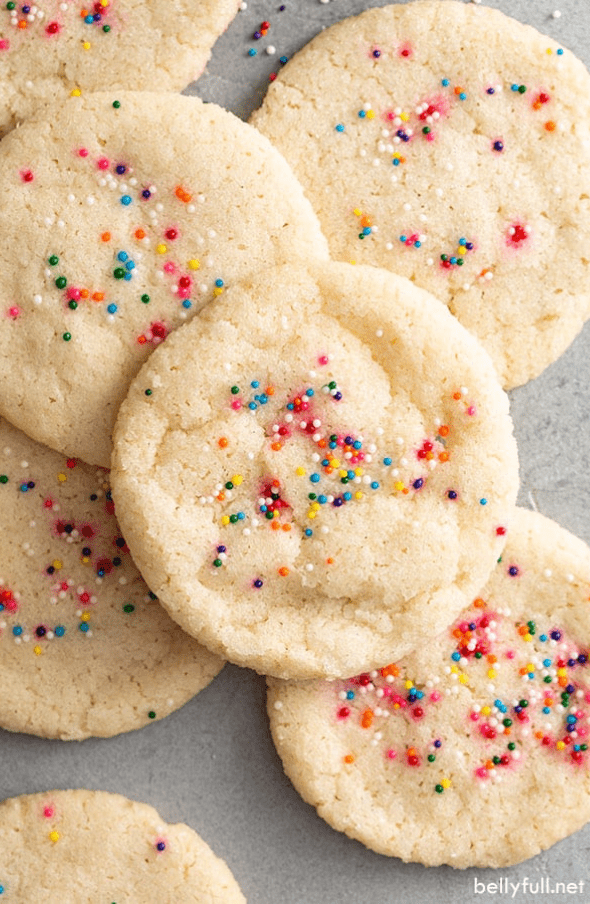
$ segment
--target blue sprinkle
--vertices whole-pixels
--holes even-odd
[[[467,96],[468,95],[464,92],[461,92],[459,95],[459,99],[463,101],[466,100]]]
[[[58,625],[60,626],[56,626],[54,632],[57,637],[61,637],[64,636],[66,630],[64,626]]]
[[[122,195],[120,199],[121,204],[125,206],[129,206],[132,202],[132,198],[128,195]]]
[[[447,78],[443,78],[441,82],[442,86],[447,87],[449,86],[450,82],[451,81]]]
[[[482,505],[482,506],[487,504],[487,499],[485,498],[483,498],[479,500],[480,505]]]
[[[192,303],[190,299],[186,299],[182,301],[182,304],[183,308],[188,309],[192,308]]]
[[[250,383],[252,388],[258,388],[260,384],[259,381],[255,380]]]
[[[461,655],[458,651],[454,651],[451,656],[451,658],[455,661],[459,661],[461,657]]]
[[[117,309],[117,305],[115,304],[109,304],[107,308],[108,314],[112,314],[116,313]]]
[[[20,636],[23,632],[23,628],[20,626],[17,626],[13,627],[12,632],[14,636]]]
[[[317,499],[318,503],[323,504],[324,504],[327,502],[327,498],[326,496],[322,494],[323,495],[319,495]]]
[[[305,395],[306,395],[311,398],[314,394],[314,392],[313,388],[308,388],[306,391]]]
[[[351,700],[355,698],[355,695],[354,691],[350,690],[346,692],[346,695],[347,699]]]
[[[224,286],[224,281],[221,279],[219,278],[215,280],[215,286],[219,288],[220,288]]]
[[[82,633],[86,633],[88,632],[90,627],[88,623],[86,622],[81,622],[79,625],[79,629]]]
[[[562,48],[559,48],[557,51],[557,55],[563,55],[564,51]]]
[[[261,405],[267,404],[268,400],[268,396],[267,395],[263,393],[258,398],[259,401]]]
[[[313,531],[309,528],[307,528],[306,530],[305,528],[304,534],[306,537],[310,537],[313,535]]]
[[[122,251],[118,253],[117,258],[119,261],[124,262],[128,260],[128,254],[124,251]]]
[[[372,231],[373,230],[369,227],[364,227],[362,231],[363,233],[363,235],[370,235]]]
[[[348,470],[347,473],[348,478],[351,480],[356,476],[354,470]]]
[[[329,459],[323,459],[322,462],[321,461],[323,467],[327,467],[329,464]]]
[[[542,712],[545,714],[550,714],[550,708],[548,707],[543,707]]]
[[[131,260],[128,260],[125,265],[127,270],[131,270],[135,269],[135,262]]]
[[[568,714],[566,721],[571,724],[573,724],[577,722],[577,718],[575,715],[571,714],[569,716]]]
[[[405,243],[407,239],[407,236],[405,235],[400,235],[399,240],[401,241],[399,242]]]
[[[263,505],[260,506],[260,512],[263,513],[267,511],[267,506],[263,504]]]
[[[343,497],[345,501],[350,501],[352,498],[352,494],[348,491],[343,494]]]
[[[0,603],[0,612],[4,611],[5,608],[4,604]]]
[[[256,410],[257,406],[255,402],[250,402],[248,405],[249,409],[252,410]]]
[[[459,245],[464,246],[466,246],[467,242],[466,238],[463,237],[459,239]]]
[[[245,518],[245,513],[240,511],[240,512],[237,513],[237,516],[238,520],[244,520]]]
[[[20,488],[21,492],[26,493],[28,490],[29,489],[28,484],[24,483],[20,485]]]
[[[399,158],[394,158],[393,157],[392,162],[394,166],[398,166],[400,163],[400,162]]]
[[[414,247],[419,248],[420,248],[422,243],[418,240],[414,242]]]
[[[547,668],[551,666],[551,659],[547,659],[543,660],[543,665]],[[542,635],[540,638],[541,641],[546,640],[546,636]]]
[[[84,22],[87,24],[91,24],[94,22],[94,18],[93,15],[88,15],[84,18]]]
[[[329,446],[330,449],[333,449],[337,447],[337,443],[334,441],[330,441]]]
[[[310,477],[310,481],[313,483],[318,483],[321,479],[319,474],[315,473],[313,473]]]
[[[288,57],[286,56],[282,56],[279,58],[279,62],[283,65],[285,65],[288,61]]]
[[[345,128],[343,124],[338,124],[334,127],[336,131],[341,133],[344,132]]]
[[[366,111],[362,110],[361,109],[358,113],[358,117],[361,118],[365,118],[366,116]]]
[[[256,56],[257,52],[256,49],[252,48],[251,47],[248,51],[248,55],[251,57],[252,57]]]
[[[132,278],[132,273],[128,271],[124,274],[124,275],[123,279],[126,281],[130,281]]]
[[[370,486],[374,490],[378,489],[380,485],[379,484],[377,481],[373,481]]]
[[[451,265],[456,265],[457,263],[457,258],[455,257],[451,257],[450,260]]]
[[[512,84],[511,86],[511,90],[514,92],[517,92],[519,87],[517,84]]]
[[[360,440],[356,440],[353,444],[353,448],[356,450],[360,450],[362,447],[362,443]]]
[[[533,672],[529,672],[527,676],[530,680],[533,680],[535,676]]]

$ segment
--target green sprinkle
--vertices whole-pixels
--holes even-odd
[[[104,25],[102,28],[103,32],[106,33],[110,32],[111,28],[109,25]]]
[[[119,109],[121,105],[120,101],[116,100],[112,103],[113,108],[118,109]],[[152,717],[151,714],[150,717]]]
[[[150,296],[147,294],[143,294],[141,297],[141,301],[145,304],[149,303],[150,301]]]
[[[135,606],[130,603],[126,603],[128,604],[124,604],[122,608],[125,613],[130,613],[134,611],[135,610]]]
[[[231,523],[235,523],[238,521],[238,517],[237,514],[234,514],[230,515],[230,521]]]
[[[506,727],[510,727],[512,724],[512,720],[508,718],[507,718],[503,720],[502,724]]]
[[[151,396],[153,392],[150,388],[146,389],[144,394],[147,396]]]
[[[550,683],[552,682],[552,678],[549,676],[547,676],[543,678],[544,683]]]
[[[62,289],[66,287],[67,285],[67,280],[65,277],[61,276],[56,278],[55,283],[55,284],[57,288]]]
[[[1,484],[5,484],[7,483],[9,478],[8,477],[7,475],[0,475],[0,482]]]
[[[429,754],[427,758],[430,763],[435,762],[436,758],[437,757],[433,754]]]
[[[431,131],[430,127],[427,126],[422,129],[422,133],[426,135],[428,135]]]
[[[59,261],[59,257],[55,255],[51,255],[48,259],[48,263],[52,266],[56,266]]]
[[[126,269],[119,267],[117,267],[113,272],[113,276],[117,279],[119,280],[124,278],[126,273]]]
[[[516,749],[516,745],[515,742],[509,742],[507,746],[507,748],[511,751],[515,750]]]
[[[156,713],[153,711],[149,711],[148,714],[148,718],[151,719],[155,719],[156,717]]]
[[[441,784],[437,784],[435,787],[435,789],[436,793],[440,794],[443,793],[444,789],[442,785]]]
[[[221,567],[223,563],[222,560],[217,558],[213,561],[213,565],[217,568]]]
[[[72,338],[71,334],[72,333],[66,332],[62,335],[62,339],[67,342],[69,342],[71,339]]]
[[[238,386],[235,385],[231,387],[231,393],[235,395],[239,393],[239,391],[240,391]]]
[[[492,763],[493,761],[494,765],[499,765],[501,762],[501,758],[497,755],[492,758]]]
[[[73,300],[71,300],[68,304],[69,308],[73,310],[76,310],[78,306],[77,302]]]
[[[228,481],[225,485],[225,489],[230,490],[234,489],[234,485],[232,481]]]
[[[521,84],[518,88],[518,93],[523,94],[527,91],[526,86],[522,85]]]
[[[479,651],[477,651],[474,653],[474,657],[477,659],[481,659],[483,654]]]
[[[6,9],[9,10],[14,10],[16,6],[16,3],[11,0],[6,5]]]

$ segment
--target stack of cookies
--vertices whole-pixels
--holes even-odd
[[[65,739],[108,736],[140,727],[179,708],[230,661],[268,676],[271,731],[288,776],[326,821],[378,852],[432,865],[505,866],[532,856],[590,820],[588,630],[590,549],[540,514],[517,509],[518,461],[506,390],[534,378],[564,351],[590,315],[590,267],[580,224],[589,213],[590,77],[580,62],[552,41],[488,8],[444,0],[422,0],[371,10],[322,32],[283,69],[249,126],[217,106],[166,92],[190,80],[236,9],[235,2],[204,4],[208,14],[181,9],[175,22],[130,0],[103,0],[74,23],[88,47],[82,54],[67,4],[53,22],[8,3],[16,43],[27,29],[43,33],[30,60],[40,80],[22,80],[12,39],[0,38],[14,90],[5,103],[0,149],[0,407],[2,516],[5,536],[0,581],[0,724],[6,729]],[[156,812],[111,796],[79,791],[13,799],[0,808],[0,888],[8,901],[33,901],[40,875],[99,845],[98,860],[120,858],[120,878],[91,875],[83,895],[76,876],[63,877],[47,901],[96,900],[97,890],[120,900],[243,901],[228,871],[187,827],[160,826]],[[155,92],[123,90],[129,76],[104,84],[94,40],[116,57],[129,42],[131,67],[152,60]],[[516,814],[549,783],[555,791],[529,832],[517,827]],[[21,860],[3,860],[6,839],[24,824]],[[77,47],[67,89],[57,89],[57,74]],[[113,837],[92,834],[106,814],[121,827]],[[201,869],[188,889],[180,876],[197,859]],[[142,898],[142,881],[163,883],[155,897]],[[146,873],[128,878],[138,858]]]

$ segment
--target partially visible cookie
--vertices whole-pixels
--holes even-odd
[[[193,97],[125,92],[88,95],[50,106],[0,142],[0,349],[1,413],[34,438],[62,452],[106,467],[110,466],[111,432],[117,410],[133,377],[153,348],[197,311],[220,296],[236,278],[287,260],[328,255],[318,222],[286,162],[264,137],[227,111]]]
[[[590,204],[587,187],[590,164],[590,76],[582,63],[552,40],[488,7],[445,0],[424,0],[371,9],[328,28],[291,59],[270,87],[262,108],[251,120],[287,157],[318,214],[335,259],[380,265],[406,276],[439,297],[489,351],[505,387],[520,385],[538,374],[564,351],[590,315],[590,266],[587,253]]]
[[[439,302],[404,279],[375,268],[311,262],[306,266],[269,269],[235,287],[155,351],[132,385],[117,420],[112,479],[119,516],[135,561],[174,619],[213,650],[235,662],[281,677],[335,677],[384,662],[394,648],[401,656],[421,643],[425,632],[449,623],[486,579],[502,549],[517,490],[517,460],[508,405],[485,351]]]
[[[0,136],[57,96],[64,99],[70,94],[109,89],[138,89],[158,91],[180,91],[200,75],[208,60],[214,43],[238,11],[239,0],[175,0],[173,8],[156,0],[99,0],[90,2],[48,0],[44,3],[30,4],[9,0],[0,8]]]
[[[273,737],[287,773],[299,791],[331,825],[380,853],[430,865],[497,867],[517,863],[540,852],[590,821],[590,608],[590,549],[581,541],[541,515],[519,509],[504,552],[487,586],[455,623],[440,635],[431,630],[417,653],[377,671],[333,683],[270,683],[269,708]]]
[[[4,421],[0,421],[0,688],[0,727],[55,738],[78,740],[90,736],[109,736],[140,727],[177,709],[212,680],[224,662],[199,645],[168,617],[137,571],[114,515],[108,472],[62,456],[31,440]]]
[[[36,901],[46,904],[95,904],[99,901],[136,904],[141,901],[174,902],[180,904],[245,904],[245,899],[225,862],[217,857],[195,831],[183,824],[166,825],[153,807],[108,792],[79,790],[57,790],[11,798],[0,804],[0,892],[4,904],[19,904]]]

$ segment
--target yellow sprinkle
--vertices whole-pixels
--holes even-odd
[[[440,783],[445,789],[449,788],[451,786],[451,782],[450,779],[442,779]]]
[[[66,482],[67,481],[67,477],[66,474],[62,473],[60,473],[56,476],[58,477],[58,481],[62,482]]]
[[[355,208],[353,212],[354,212],[355,216],[359,217],[360,215],[361,217],[362,212],[360,209],[356,208]]]
[[[84,611],[81,616],[81,621],[86,622],[90,621],[90,613],[86,611]]]
[[[198,270],[201,266],[199,261],[196,259],[192,259],[188,261],[188,268],[192,270]]]
[[[240,486],[243,481],[243,479],[242,475],[234,475],[232,478],[232,483],[236,486]]]
[[[314,511],[309,511],[307,516],[309,520],[310,519],[314,519],[316,516],[316,512]]]
[[[225,515],[221,517],[221,522],[224,526],[230,523],[230,519],[229,516]]]
[[[60,833],[54,830],[49,833],[49,840],[55,843],[60,840]]]
[[[317,512],[320,508],[320,504],[316,502],[314,502],[311,507],[312,510]]]
[[[87,557],[82,557],[81,561],[83,565],[84,564],[88,564],[90,561],[91,560]]]
[[[78,97],[81,96],[82,91],[78,88],[74,88],[70,93],[70,96],[74,97]]]
[[[157,253],[162,254],[166,253],[167,249],[167,245],[163,243],[159,243],[156,247],[156,249]]]
[[[39,645],[36,645],[33,649],[34,653],[38,656],[42,654],[43,650],[42,649]]]
[[[364,471],[362,468],[358,467],[354,469],[354,475],[358,477],[363,476],[364,472]]]
[[[360,500],[362,499],[364,494],[360,491],[357,491],[355,494],[355,499]]]
[[[482,715],[486,716],[490,714],[491,710],[492,709],[488,706],[484,706],[481,710]]]
[[[340,469],[339,472],[339,477],[344,478],[342,477],[346,477],[348,473],[346,470]]]
[[[547,48],[546,51],[547,54],[550,55],[552,54],[552,50],[551,48]]]
[[[410,689],[414,686],[412,681],[408,680],[406,680],[405,685],[406,689]]]
[[[490,678],[491,679],[496,677],[497,673],[495,669],[491,668],[490,668],[487,673],[488,678]]]
[[[566,746],[564,742],[562,741],[558,741],[556,744],[556,748],[559,750],[563,750],[565,747]]]
[[[466,250],[464,246],[459,246],[456,251],[456,256],[464,256],[466,252]]]
[[[404,483],[400,481],[396,481],[394,484],[394,488],[398,491],[402,491],[404,488]]]
[[[565,668],[561,667],[562,668],[558,668],[557,673],[558,677],[566,677],[567,675],[567,671]],[[526,667],[527,671],[531,671],[533,670],[533,666],[529,664],[528,663]]]
[[[531,642],[533,638],[531,634],[529,633],[528,633],[523,636],[524,641]]]
[[[456,674],[457,674],[459,670],[457,665],[452,665],[451,668],[451,673]]]
[[[224,291],[223,287],[216,287],[213,292],[214,296],[220,296],[223,292]]]
[[[407,113],[401,113],[400,116],[400,118],[403,122],[407,122],[409,119],[409,114]]]
[[[466,674],[462,674],[461,676],[460,674],[459,681],[460,683],[465,685],[469,683],[469,679],[467,675]]]
[[[367,110],[366,117],[367,119],[371,119],[375,118],[375,113],[373,110],[369,110],[368,112]]]
[[[350,265],[356,265],[356,263],[357,263],[355,259],[350,259],[349,262]]]
[[[299,476],[305,476],[306,472],[306,470],[302,467],[297,467],[296,470],[296,475]]]
[[[63,566],[63,562],[57,559],[52,562],[52,564],[53,568],[57,570],[61,569]]]
[[[90,49],[91,45],[91,43],[87,41],[84,41],[82,47],[83,45],[83,49],[88,50]]]
[[[330,460],[330,466],[333,468],[337,468],[340,466],[340,462],[338,459],[334,458]]]

